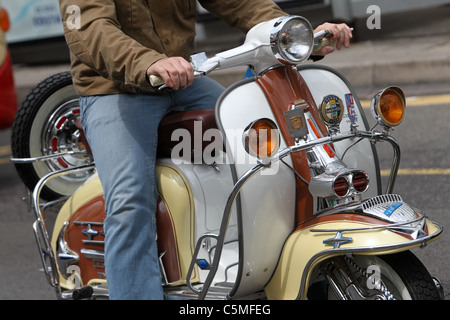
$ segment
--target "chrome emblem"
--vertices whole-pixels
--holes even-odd
[[[73,221],[73,224],[79,226],[85,227],[86,226],[87,228],[81,230],[81,233],[87,237],[88,237],[88,240],[84,239],[82,240],[83,244],[98,244],[102,245],[104,244],[104,240],[99,240],[93,239],[100,235],[104,238],[105,234],[103,228],[103,224],[102,222],[80,221]],[[101,229],[100,231],[96,230],[94,227]]]
[[[324,240],[323,242],[325,245],[329,245],[333,246],[334,249],[339,248],[341,245],[352,242],[353,240],[352,238],[348,237],[343,237],[342,235],[342,231],[338,231],[335,237]]]

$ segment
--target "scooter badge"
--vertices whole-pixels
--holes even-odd
[[[351,124],[355,124],[356,120],[356,114],[353,97],[351,93],[345,95],[346,104],[348,113],[348,116],[351,122]]]
[[[341,231],[338,231],[335,237],[324,240],[323,242],[325,245],[329,245],[333,246],[334,249],[338,248],[343,244],[345,244],[353,241],[353,239],[349,237],[343,237]]]
[[[304,112],[302,108],[297,108],[292,110],[291,110],[284,113],[287,126],[289,130],[290,136],[295,139],[299,139],[305,137],[308,133],[308,129],[306,125],[306,122]]]
[[[301,117],[299,116],[295,116],[290,119],[290,121],[291,125],[294,130],[297,130],[303,127],[303,125],[304,125]]]
[[[325,124],[331,127],[334,127],[339,125],[342,119],[344,111],[344,107],[341,99],[335,95],[329,95],[324,98],[320,107],[320,115]]]

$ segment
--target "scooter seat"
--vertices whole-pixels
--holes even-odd
[[[197,110],[182,112],[175,112],[170,114],[163,118],[158,129],[158,146],[157,157],[171,157],[172,148],[181,141],[172,141],[172,133],[177,129],[186,129],[191,137],[191,155],[194,156],[194,139],[202,139],[202,154],[204,149],[211,141],[203,141],[203,133],[209,129],[217,128],[215,120],[215,114],[214,110],[208,109]],[[80,132],[82,141],[85,146],[87,153],[92,157],[92,152],[86,139],[79,119],[75,124]],[[201,137],[195,137],[195,122],[201,122]]]
[[[212,141],[204,141],[203,134],[210,129],[217,129],[215,118],[215,111],[212,109],[202,109],[190,111],[172,113],[168,115],[161,121],[158,132],[158,150],[157,157],[171,157],[171,153],[174,147],[181,142],[178,138],[172,141],[172,133],[177,129],[186,129],[190,136],[191,150],[191,159],[194,159],[194,143],[195,139],[201,139],[202,143],[202,154],[204,149]],[[197,122],[197,132],[196,133],[195,126]],[[199,127],[201,130],[201,136],[198,136],[200,132]]]

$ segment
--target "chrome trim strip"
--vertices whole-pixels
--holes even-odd
[[[99,226],[103,226],[104,224],[103,222],[99,222],[83,221],[74,221],[72,222],[76,225],[82,226],[84,225],[88,225],[91,224],[89,225]]]
[[[93,245],[104,245],[105,243],[105,241],[99,240],[82,240],[83,245],[84,244]]]
[[[82,248],[80,252],[88,259],[104,261],[104,251],[91,249]]]
[[[359,231],[363,231],[379,229],[389,229],[394,228],[400,226],[402,226],[413,223],[418,222],[426,218],[425,216],[421,216],[421,217],[408,221],[394,224],[384,225],[378,225],[370,227],[351,228],[343,229],[311,229],[310,232],[327,232],[331,233],[338,232],[346,232]]]

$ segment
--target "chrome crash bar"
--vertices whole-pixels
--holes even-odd
[[[12,158],[9,160],[13,163],[32,163],[34,162],[45,161],[57,158],[70,155],[87,155],[85,151],[66,151],[68,152],[64,152],[47,155],[43,156],[26,158]],[[79,169],[77,168],[70,168],[73,169]]]
[[[294,153],[299,152],[317,146],[354,138],[369,138],[372,142],[383,141],[389,141],[394,150],[393,165],[391,171],[386,193],[391,193],[393,189],[399,166],[400,158],[400,147],[396,140],[386,133],[382,132],[359,131],[354,130],[346,133],[341,133],[321,138],[308,142],[302,142],[279,151],[269,162],[258,161],[258,163],[244,174],[235,184],[227,200],[219,232],[219,235],[211,234],[205,234],[198,240],[186,279],[186,283],[191,290],[198,295],[198,299],[204,299],[211,285],[219,266],[220,257],[225,243],[225,236],[234,203],[240,191],[248,180],[264,168],[270,167],[273,163],[282,159]],[[35,213],[36,217],[33,227],[45,274],[50,285],[56,289],[61,297],[56,261],[51,245],[50,238],[46,226],[45,219],[41,211],[41,207],[39,203],[40,194],[44,185],[50,180],[77,171],[82,170],[93,169],[96,165],[92,162],[81,166],[69,168],[49,173],[40,179],[33,191],[32,198],[32,208]],[[195,288],[190,281],[194,269],[199,260],[197,257],[201,247],[201,243],[207,238],[214,238],[217,242],[215,254],[212,262],[206,269],[210,271],[201,289]],[[12,158],[11,161],[17,163],[28,163],[38,161],[44,161],[64,155],[83,153],[84,152],[67,152],[57,154],[25,159]]]
[[[386,132],[377,132],[353,130],[345,133],[339,133],[307,142],[300,142],[293,146],[288,147],[280,151],[268,162],[263,162],[259,160],[257,164],[240,177],[234,186],[229,196],[227,201],[218,235],[212,234],[206,234],[198,240],[188,272],[186,279],[186,283],[191,290],[198,294],[198,299],[205,299],[206,296],[218,269],[222,251],[225,243],[225,236],[228,225],[236,198],[247,181],[264,168],[269,167],[275,162],[280,160],[294,153],[302,151],[317,146],[341,141],[354,138],[368,138],[373,143],[380,141],[388,141],[394,149],[393,162],[386,193],[392,193],[400,162],[400,147],[397,141]],[[192,273],[199,260],[197,257],[202,243],[205,238],[214,238],[217,242],[215,254],[212,263],[206,268],[209,272],[201,289],[195,288],[191,282]]]
[[[42,213],[39,201],[41,192],[45,184],[52,179],[78,171],[82,170],[93,169],[95,166],[94,162],[80,166],[69,168],[49,173],[40,179],[33,190],[32,197],[32,208],[36,218],[35,222],[33,224],[33,228],[42,263],[44,273],[50,285],[56,289],[58,296],[61,296],[57,267],[57,263],[51,244],[51,240],[47,228],[44,215]],[[61,154],[57,154],[59,157]]]

